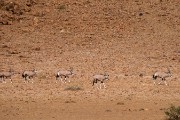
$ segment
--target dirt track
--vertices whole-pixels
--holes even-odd
[[[164,111],[172,104],[176,106],[180,106],[180,74],[180,16],[178,11],[180,11],[179,0],[147,0],[143,1],[137,0],[120,1],[116,0],[102,0],[98,1],[94,0],[80,0],[76,1],[68,0],[64,0],[60,1],[56,0],[51,1],[45,0],[28,0],[25,2],[17,0],[11,4],[9,0],[0,4],[0,67],[0,71],[6,71],[10,68],[21,73],[25,70],[38,69],[39,71],[33,83],[24,83],[20,74],[14,75],[12,85],[8,79],[6,84],[0,83],[0,118],[4,120],[37,120],[41,119],[46,120],[57,120],[61,119],[66,120],[104,120],[135,120],[164,120],[165,116]],[[169,86],[161,85],[153,86],[152,75],[157,70],[165,71],[168,66],[174,76],[167,79]],[[55,73],[60,69],[69,69],[70,67],[74,68],[76,74],[71,78],[71,83],[64,84],[60,83],[55,83]],[[106,82],[107,89],[98,90],[92,86],[92,78],[93,74],[107,72],[110,76],[110,80]],[[82,89],[73,91],[65,89],[75,87]]]

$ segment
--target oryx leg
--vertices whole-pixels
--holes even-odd
[[[100,88],[101,89],[102,89],[101,82],[99,82]]]
[[[166,78],[163,78],[164,84],[167,86],[168,85],[165,79]]]
[[[97,89],[99,89],[99,86],[97,81],[96,84]]]
[[[62,76],[60,76],[60,80],[63,84],[64,82]]]
[[[56,79],[56,84],[59,79],[59,76],[57,76]]]
[[[68,76],[68,81],[70,84],[70,80]]]
[[[29,76],[25,76],[25,81],[23,82],[28,83],[28,79],[26,78]]]
[[[106,88],[105,83],[102,83],[104,87],[105,88]]]
[[[163,81],[163,77],[159,83],[158,82],[159,86]]]
[[[154,82],[154,85],[156,85],[156,81],[154,80],[153,84]]]
[[[61,75],[59,75],[56,79],[56,84],[57,82],[57,81],[61,81],[63,84],[63,80]]]
[[[33,77],[29,77],[29,78],[31,81],[31,83],[34,83],[34,81]]]
[[[6,83],[5,78],[3,76],[2,79],[3,83]]]
[[[165,85],[167,86],[168,85],[166,81],[164,81]]]
[[[64,78],[64,82],[65,84],[67,80],[67,76],[65,76]]]
[[[12,78],[10,76],[10,80],[12,84]]]

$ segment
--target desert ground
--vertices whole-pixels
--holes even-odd
[[[180,0],[0,0],[0,71],[7,71],[11,69],[18,73],[12,76],[13,84],[6,78],[6,83],[0,82],[0,119],[3,120],[165,120],[167,116],[164,113],[171,105],[180,106],[180,13]],[[157,71],[162,71],[166,72],[169,67],[173,77],[166,78],[168,85],[160,84],[153,85],[152,75]],[[58,70],[68,70],[71,66],[75,74],[69,78],[72,82],[68,83],[56,82],[55,75]],[[93,75],[106,73],[105,72],[109,74],[109,80],[105,81],[106,88],[101,89],[97,89],[96,86],[92,86]],[[31,70],[38,69],[37,76],[33,79],[34,83],[29,82],[25,83],[21,75],[24,70]],[[159,78],[156,83],[160,82]]]

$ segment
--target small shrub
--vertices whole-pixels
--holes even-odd
[[[166,110],[165,113],[167,116],[168,117],[167,120],[180,120],[180,106],[176,107],[174,105],[170,105],[172,106]]]
[[[66,90],[75,91],[82,90],[82,88],[78,86],[69,86],[64,89]]]
[[[57,7],[58,10],[60,11],[65,9],[66,8],[65,5],[63,5],[59,4]]]

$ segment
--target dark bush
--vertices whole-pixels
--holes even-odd
[[[167,116],[167,120],[180,120],[180,106],[176,107],[174,105],[170,105],[172,106],[166,110],[165,113]]]

